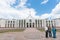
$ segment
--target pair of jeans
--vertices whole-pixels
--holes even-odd
[[[47,29],[45,34],[47,35],[45,35],[47,39],[48,37],[48,31]]]
[[[49,33],[49,37],[52,37],[52,34],[50,30]]]

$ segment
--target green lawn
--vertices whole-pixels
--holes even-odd
[[[9,29],[7,30],[0,30],[0,33],[11,32],[21,32],[25,30],[26,29]]]
[[[42,29],[38,29],[39,31],[44,32],[46,30]],[[60,29],[55,30],[58,32],[60,32]]]
[[[44,29],[38,29],[39,31],[44,32]]]
[[[60,32],[60,29],[55,30],[58,32]]]

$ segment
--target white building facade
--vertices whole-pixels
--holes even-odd
[[[45,27],[46,26],[52,26],[52,25],[56,27],[57,28],[59,28],[60,26],[60,19],[54,19],[50,21],[51,20],[43,19],[35,19],[30,16],[25,19],[10,19],[12,20],[8,19],[0,19],[0,29],[1,27],[6,28],[39,28],[40,29]]]

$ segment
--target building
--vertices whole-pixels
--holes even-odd
[[[51,20],[43,19],[38,19],[31,17],[33,16],[29,16],[25,19],[0,19],[0,29],[1,27],[4,28],[39,28],[40,29],[45,27],[46,26],[52,26],[52,25],[56,27],[56,28],[60,28],[60,19],[59,18]]]

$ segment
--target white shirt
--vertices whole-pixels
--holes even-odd
[[[45,27],[45,31],[48,30],[48,27]]]

